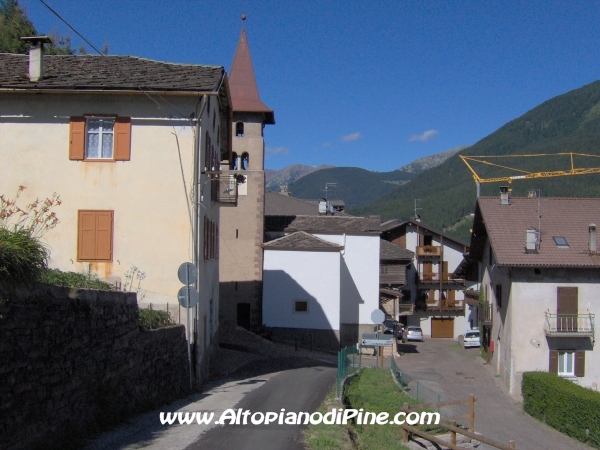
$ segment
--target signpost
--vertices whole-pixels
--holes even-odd
[[[371,314],[371,318],[374,324],[381,325],[385,320],[385,316],[384,312],[379,309],[375,309]],[[380,367],[383,368],[383,352],[382,345],[392,345],[390,344],[373,344],[377,346],[377,353],[379,357]]]
[[[185,285],[178,292],[177,296],[179,304],[186,309],[187,313],[186,318],[187,340],[188,348],[189,377],[190,383],[190,391],[193,387],[192,363],[191,352],[191,341],[190,318],[190,309],[196,306],[199,301],[199,294],[196,288],[192,285],[197,281],[197,272],[196,267],[191,263],[188,262],[181,264],[178,270],[178,280]]]

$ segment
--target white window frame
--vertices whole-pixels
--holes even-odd
[[[114,158],[115,135],[114,131],[116,122],[115,117],[106,117],[90,116],[86,118],[85,152],[85,159],[96,159],[113,160]],[[89,152],[88,143],[90,134],[98,134],[98,157],[90,157]],[[102,156],[103,138],[106,135],[112,135],[112,147],[110,156]],[[100,120],[100,125],[98,131],[90,131],[89,122],[91,120]],[[103,121],[112,121],[112,131],[104,130],[102,126]]]
[[[565,377],[575,377],[575,370],[576,356],[575,351],[569,350],[562,350],[558,352],[558,376]],[[571,364],[571,372],[568,368],[569,364],[569,359]],[[562,370],[560,369],[562,365]]]

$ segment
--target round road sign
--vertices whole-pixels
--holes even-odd
[[[196,268],[193,264],[189,262],[184,262],[186,263],[181,264],[178,270],[178,277],[179,281],[185,285],[193,284],[197,279],[197,272]]]
[[[179,304],[184,308],[188,307],[188,297],[189,299],[189,308],[195,307],[199,301],[199,294],[197,290],[192,286],[183,286],[178,292],[177,296]]]

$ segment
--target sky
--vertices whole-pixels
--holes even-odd
[[[44,0],[98,49],[107,42],[110,54],[138,56],[168,62],[219,65],[229,71],[241,30],[241,13],[248,15],[245,24],[261,100],[275,111],[276,124],[265,126],[266,168],[279,169],[291,164],[351,166],[380,171],[392,171],[418,158],[476,142],[548,99],[600,79],[600,4],[596,1],[404,1],[307,0],[303,1],[197,0]],[[82,41],[38,0],[19,0],[39,33],[71,34],[76,49]]]

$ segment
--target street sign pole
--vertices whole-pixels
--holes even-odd
[[[189,289],[186,289],[186,310],[187,316],[186,320],[187,324],[187,343],[189,370],[189,375],[190,391],[192,390],[193,386],[192,364],[191,351],[191,343],[190,320],[190,298]],[[189,270],[186,269],[186,286],[189,286],[190,281],[189,280]]]
[[[198,274],[196,267],[192,264],[187,262],[180,265],[178,272],[178,280],[185,285],[185,286],[180,289],[177,295],[180,306],[186,308],[186,330],[188,357],[190,392],[193,388],[193,371],[192,362],[191,339],[192,335],[190,319],[190,309],[198,304],[199,300],[199,296],[198,291],[190,286],[192,284],[196,282]]]

